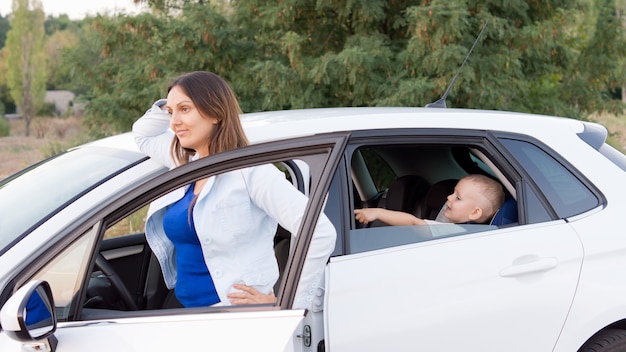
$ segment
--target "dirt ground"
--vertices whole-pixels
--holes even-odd
[[[10,136],[4,137],[0,137],[0,179],[8,176],[47,157],[55,154],[61,150],[73,146],[72,141],[76,140],[78,135],[83,132],[78,118],[36,118],[31,124],[31,131],[30,136],[26,137],[24,132],[25,128],[23,120],[13,120],[9,121],[11,128]]]

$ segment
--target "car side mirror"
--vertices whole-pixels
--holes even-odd
[[[20,342],[27,342],[31,343],[48,338],[56,331],[56,313],[51,288],[47,282],[36,280],[28,283],[15,292],[15,294],[5,303],[0,312],[0,320],[2,323],[2,327],[9,337]],[[56,346],[56,340],[52,335],[51,341],[46,341]],[[54,346],[50,346],[50,350],[54,350]]]

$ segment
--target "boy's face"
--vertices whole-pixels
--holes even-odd
[[[445,217],[454,223],[465,223],[471,221],[475,221],[482,216],[482,210],[479,206],[479,197],[482,196],[473,182],[466,180],[461,180],[456,185],[453,193],[447,197],[447,207],[444,213]]]

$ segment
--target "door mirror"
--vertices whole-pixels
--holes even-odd
[[[47,338],[55,332],[56,328],[56,320],[55,307],[50,286],[46,281],[40,281],[32,281],[20,288],[5,304],[0,312],[0,320],[3,328],[10,337],[16,340],[24,342],[30,342]]]

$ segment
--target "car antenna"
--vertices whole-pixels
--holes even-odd
[[[459,74],[463,68],[467,61],[474,48],[478,42],[488,23],[489,23],[489,19],[487,19],[481,30],[469,51],[464,60],[461,66],[455,75],[453,79],[443,95],[440,99],[434,102],[430,103],[425,106],[427,108],[447,108],[446,101],[448,95],[451,89],[454,85]]]

